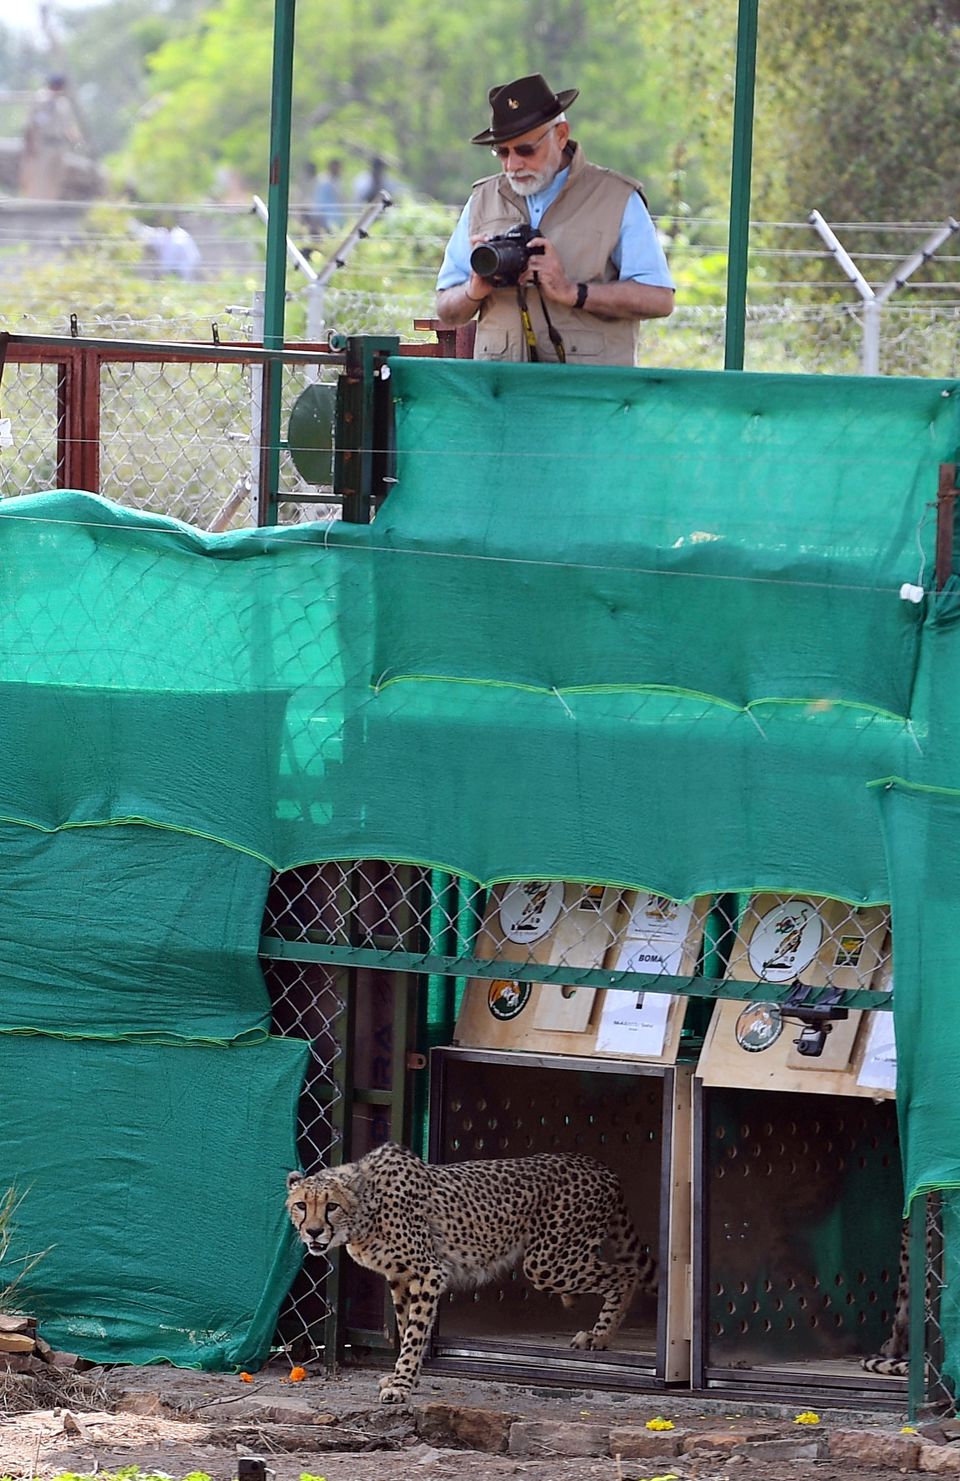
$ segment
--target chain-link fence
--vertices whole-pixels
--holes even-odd
[[[500,1025],[522,1022],[524,1035],[566,1035],[565,1048],[595,1050],[657,1057],[664,1038],[639,1031],[646,1024],[638,1004],[638,1031],[632,1049],[626,989],[670,1002],[674,995],[761,1005],[766,1012],[746,1012],[738,1031],[753,1052],[771,1046],[790,1025],[800,1033],[799,1056],[820,1059],[833,1037],[846,1039],[846,1065],[854,1023],[841,1029],[851,1010],[890,1008],[891,947],[889,910],[808,896],[764,892],[701,897],[687,903],[638,890],[526,879],[487,888],[440,871],[369,861],[321,868],[318,885],[298,871],[276,878],[266,936],[311,943],[315,959],[334,969],[351,965],[439,974],[456,980],[460,1041],[480,1043]],[[886,1047],[867,1073],[883,1074]],[[324,872],[340,870],[336,890]]]
[[[362,860],[293,871],[275,877],[265,918],[263,965],[274,1006],[274,1031],[309,1039],[313,1054],[300,1112],[299,1139],[303,1165],[316,1168],[347,1150],[355,1156],[387,1131],[425,1146],[424,1104],[408,1093],[406,987],[418,981],[423,1005],[417,1044],[483,1044],[618,1056],[698,1055],[706,1039],[711,1001],[722,1000],[739,1046],[757,1057],[783,1052],[810,1065],[857,1053],[862,1089],[890,1093],[896,1078],[891,1035],[878,1033],[872,1047],[866,1027],[890,1022],[889,1012],[870,1013],[853,1048],[859,1013],[890,989],[890,921],[886,910],[769,892],[731,894],[685,902],[610,886],[527,880],[487,887],[436,871]],[[259,442],[260,365],[206,355],[202,360],[104,360],[100,368],[98,453],[102,492],[122,504],[181,518],[206,529],[251,524]],[[14,445],[0,455],[0,488],[5,496],[54,486],[78,422],[70,416],[69,371],[52,350],[50,360],[7,361],[2,409],[12,424]],[[292,1291],[281,1325],[284,1341],[335,1350],[337,1307],[326,1266],[313,1260]],[[295,504],[298,491],[315,501],[324,491],[304,483],[285,452],[281,462],[282,518],[313,517],[317,503]],[[724,333],[721,313],[689,310],[675,326],[715,350]],[[859,328],[852,313],[836,311],[829,327],[854,370]],[[315,370],[299,364],[284,373],[283,419]],[[958,327],[938,315],[935,326],[943,362],[956,355]],[[361,1330],[384,1330],[368,1291]],[[798,329],[797,359],[820,317]],[[664,343],[676,320],[648,332]]]
[[[0,497],[11,497],[66,486],[87,488],[129,508],[175,517],[206,531],[254,525],[261,450],[262,363],[244,359],[240,349],[218,358],[215,347],[201,346],[193,359],[188,350],[137,352],[118,345],[118,355],[79,339],[71,344],[11,347],[2,372],[2,410],[8,432],[0,454]],[[284,447],[280,457],[281,522],[332,515],[332,490],[307,483]],[[282,422],[284,430],[297,397],[313,379],[335,378],[336,370],[307,362],[286,365],[282,378]]]
[[[711,1029],[711,1001],[719,999],[712,1021],[755,1062],[765,1054],[782,1069],[853,1066],[859,1093],[869,1098],[892,1091],[891,1036],[871,1034],[873,1022],[890,1025],[889,1012],[861,1013],[862,1006],[889,1007],[891,945],[888,910],[811,897],[763,892],[702,897],[690,902],[614,887],[529,879],[487,887],[440,871],[369,860],[289,871],[273,878],[261,946],[279,1031],[310,1037],[315,1051],[299,1120],[301,1153],[307,1167],[324,1166],[337,1139],[352,1157],[387,1135],[402,1135],[421,1150],[426,1144],[425,1105],[405,1095],[407,1036],[397,1014],[404,982],[419,981],[421,1006],[417,1043],[671,1063],[702,1059]],[[291,1294],[282,1330],[304,1352],[334,1341],[326,1270],[305,1272]],[[514,1155],[505,1126],[481,1139],[482,1155]],[[376,1292],[352,1292],[352,1306],[376,1310]],[[351,1326],[376,1329],[374,1316]]]
[[[905,1221],[901,1246],[898,1306],[891,1341],[894,1356],[906,1356],[910,1364],[910,1409],[913,1416],[925,1408],[934,1412],[953,1411],[956,1403],[956,1375],[947,1371],[943,1314],[949,1286],[945,1233],[948,1220],[955,1224],[955,1194],[932,1193],[918,1198],[909,1220]],[[922,1316],[914,1322],[910,1314],[913,1305],[922,1293]],[[910,1363],[913,1353],[923,1354],[923,1362]],[[905,1314],[901,1308],[904,1298],[908,1306]],[[922,1269],[922,1277],[916,1274],[917,1264]]]
[[[106,352],[99,359],[99,427],[86,416],[67,423],[70,390],[54,349],[44,358],[19,358],[13,348],[4,367],[1,404],[11,443],[0,450],[0,496],[7,497],[54,488],[61,479],[65,458],[74,465],[88,454],[98,471],[97,491],[125,506],[180,518],[203,529],[242,527],[255,522],[260,445],[260,365],[216,358],[206,346],[203,358],[192,362],[183,355],[139,361],[129,356],[112,361]],[[750,311],[746,367],[796,372],[815,367],[846,375],[858,372],[862,329],[855,310],[836,306],[829,309],[786,308]],[[884,369],[895,374],[948,376],[960,374],[960,309],[886,306]],[[722,309],[678,309],[671,319],[643,326],[640,361],[649,366],[702,368],[722,363],[725,319]],[[335,514],[332,489],[307,483],[284,448],[280,460],[280,519],[287,523]],[[318,372],[305,365],[285,366],[282,382],[282,436],[295,400]],[[89,477],[75,478],[75,486],[94,487]],[[319,372],[324,379],[335,378],[334,369]]]
[[[344,1102],[342,1041],[347,990],[342,971],[322,964],[265,958],[263,966],[272,1005],[272,1032],[308,1040],[312,1048],[299,1104],[297,1143],[301,1166],[312,1170],[339,1159],[331,1155],[342,1138]],[[345,926],[344,891],[347,875],[338,865],[276,875],[268,896],[264,920],[264,933],[303,940],[322,925],[336,939]],[[279,1332],[288,1350],[323,1350],[327,1344],[325,1326],[332,1312],[327,1290],[332,1266],[326,1258],[305,1261],[280,1314]]]

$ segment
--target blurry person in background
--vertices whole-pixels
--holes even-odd
[[[375,155],[370,158],[369,166],[355,177],[353,183],[353,199],[358,205],[375,201],[383,190],[393,198],[402,193],[404,188],[402,184],[389,176],[387,162],[380,155]]]
[[[63,200],[69,155],[84,149],[84,141],[74,106],[69,95],[66,76],[56,73],[49,76],[45,85],[38,92],[31,106],[24,129],[20,169],[20,190],[24,197],[40,200]]]
[[[312,192],[310,219],[311,229],[315,232],[335,232],[342,226],[347,211],[342,178],[342,161],[338,158],[332,158],[328,163],[326,171],[317,177]]]
[[[185,281],[195,281],[199,275],[201,252],[190,232],[178,224],[151,226],[133,219],[130,223],[130,229],[143,245],[147,254],[147,259],[156,276],[176,276]]]

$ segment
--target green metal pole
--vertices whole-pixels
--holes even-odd
[[[284,341],[285,295],[294,40],[295,0],[275,0],[268,198],[268,214],[264,299],[264,348],[282,348]],[[281,386],[282,368],[279,361],[270,361],[264,370],[260,475],[260,506],[257,523],[268,525],[277,523],[277,498],[279,482],[281,420]]]
[[[758,0],[739,0],[732,156],[730,215],[728,243],[727,297],[724,369],[742,370],[744,361],[748,248],[758,16]]]

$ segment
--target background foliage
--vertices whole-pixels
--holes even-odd
[[[643,178],[657,211],[695,216],[726,210],[737,0],[486,0],[481,12],[440,0],[301,0],[297,14],[294,107],[294,173],[335,153],[344,155],[349,175],[377,151],[414,194],[454,203],[491,161],[466,141],[486,120],[489,85],[539,69],[556,85],[582,89],[571,117],[590,157]],[[960,109],[960,0],[810,0],[798,8],[761,0],[753,213],[756,218],[802,220],[814,204],[834,221],[938,219],[957,209],[960,166],[953,136]],[[273,0],[107,0],[60,14],[56,36],[31,45],[0,29],[0,86],[34,85],[53,61],[69,70],[97,152],[109,157],[117,181],[134,183],[141,199],[183,201],[208,195],[227,166],[254,188],[265,189],[273,17]]]

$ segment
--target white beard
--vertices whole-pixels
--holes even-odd
[[[551,166],[534,173],[523,171],[523,178],[518,178],[518,172],[507,172],[507,177],[510,185],[517,194],[523,197],[529,197],[545,189],[555,177],[557,170],[556,166]]]

